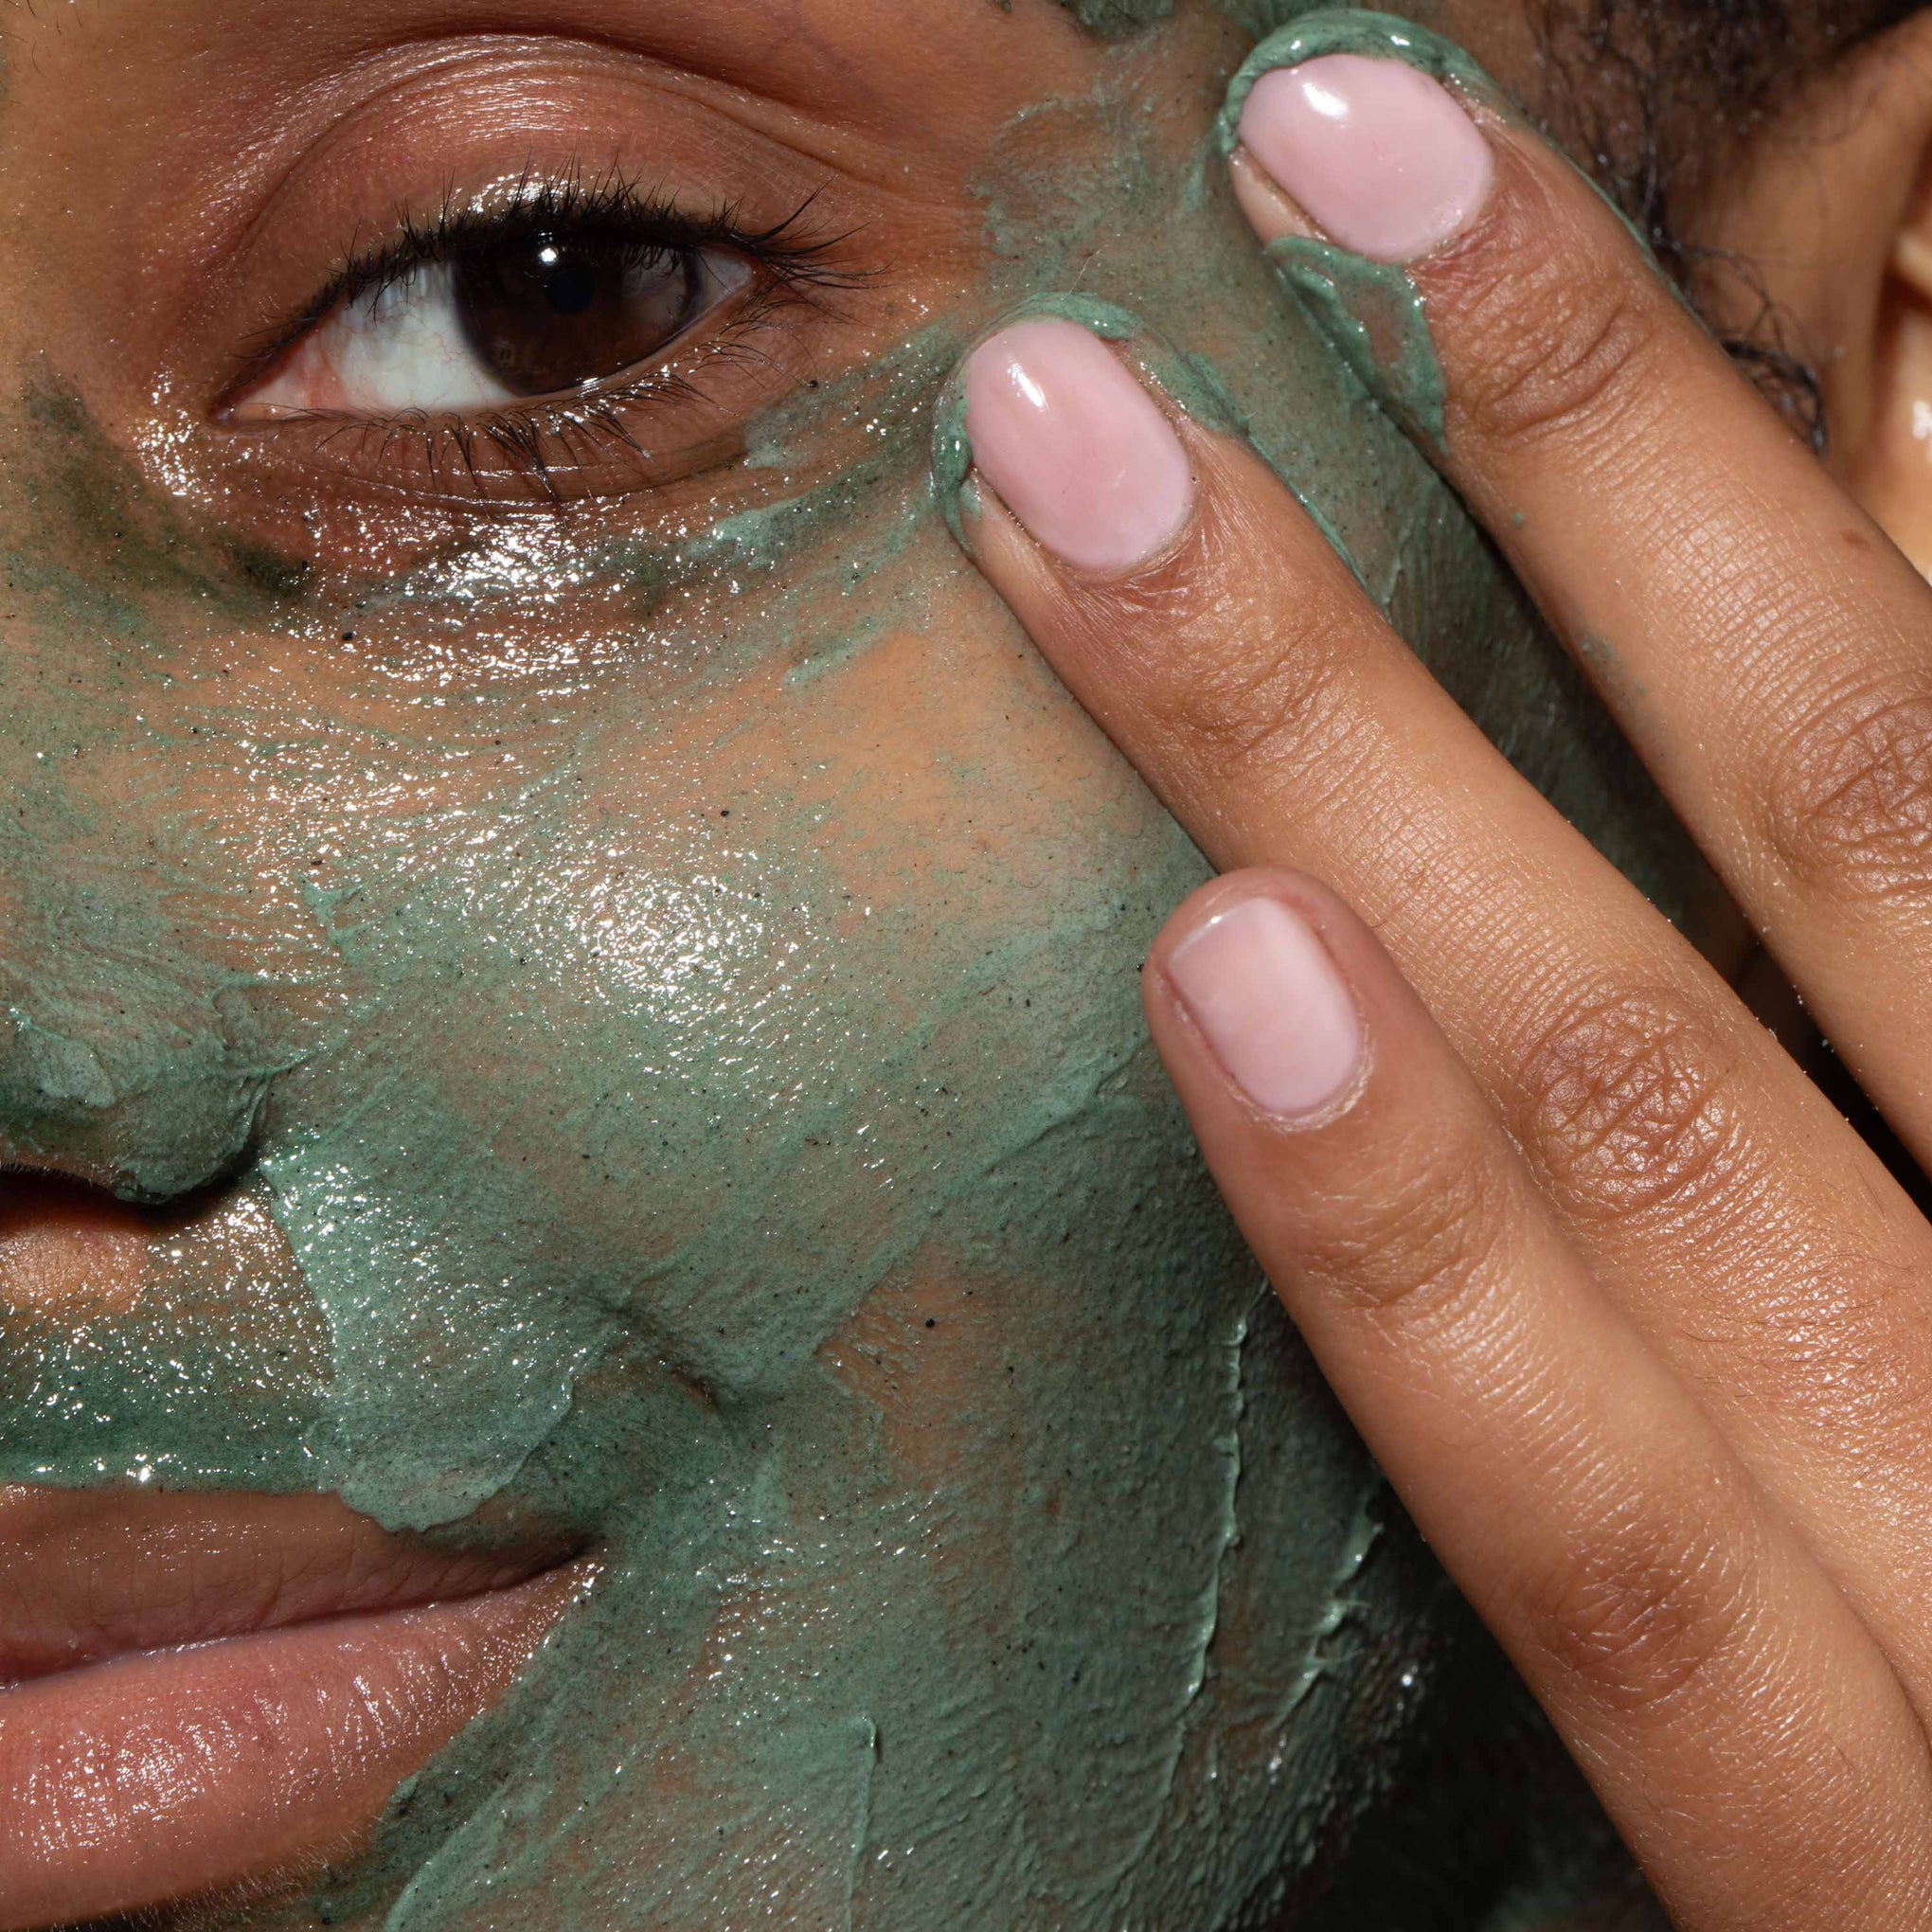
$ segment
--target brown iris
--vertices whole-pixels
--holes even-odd
[[[705,271],[701,252],[647,246],[617,237],[536,235],[503,246],[468,251],[454,261],[454,292],[458,317],[472,350],[503,386],[517,397],[537,397],[578,389],[611,378],[669,346],[698,318],[704,299]]]

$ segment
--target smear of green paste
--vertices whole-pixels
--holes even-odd
[[[1269,244],[1265,255],[1284,287],[1335,349],[1368,394],[1413,431],[1440,447],[1444,432],[1445,383],[1419,296],[1409,277],[1397,266],[1374,262],[1313,238],[1287,237]]]
[[[956,315],[755,425],[746,503],[642,543],[478,541],[389,585],[329,585],[199,532],[67,403],[15,430],[0,471],[11,635],[0,667],[0,782],[24,810],[0,843],[8,1005],[31,1022],[0,1040],[0,1126],[98,1159],[149,1195],[233,1174],[233,1208],[272,1220],[301,1265],[284,1293],[168,1226],[136,1311],[0,1327],[0,1480],[338,1491],[382,1520],[461,1533],[477,1504],[575,1530],[605,1552],[604,1578],[508,1700],[401,1792],[367,1857],[295,1907],[246,1907],[248,1932],[334,1923],[408,1932],[791,1923],[887,1932],[1243,1931],[1276,1922],[1385,1777],[1431,1645],[1427,1593],[1374,1522],[1381,1484],[1231,1227],[1144,1032],[1135,969],[1206,862],[1073,708],[941,528],[928,462],[947,371],[967,341],[1034,296],[1118,336],[1207,419],[1246,436],[1316,513],[1420,655],[1532,778],[1668,904],[1694,909],[1704,875],[1613,731],[1429,465],[1276,289],[1219,180],[1176,168],[1140,99],[1106,81],[1091,99],[1045,104],[996,144],[981,179],[985,283]],[[888,676],[912,748],[887,789],[846,695]],[[1044,720],[1087,776],[1062,792],[1010,734]],[[280,665],[302,698],[263,714],[239,689]]]

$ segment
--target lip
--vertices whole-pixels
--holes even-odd
[[[0,1932],[21,1932],[135,1911],[313,1870],[354,1846],[375,1823],[395,1788],[505,1692],[564,1610],[587,1588],[593,1568],[556,1541],[451,1549],[385,1532],[331,1497],[191,1496],[0,1489]]]

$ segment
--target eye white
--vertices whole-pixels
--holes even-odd
[[[274,377],[247,399],[246,414],[268,416],[313,412],[377,417],[413,413],[456,413],[500,407],[516,400],[483,363],[466,337],[456,301],[455,271],[450,263],[429,263],[342,304],[314,326]]]

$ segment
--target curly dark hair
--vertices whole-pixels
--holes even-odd
[[[1707,313],[1721,292],[1728,313],[1741,288],[1746,297],[1742,327],[1722,333],[1725,348],[1822,454],[1828,427],[1817,375],[1791,349],[1780,318],[1749,261],[1698,243],[1685,218],[1709,182],[1814,76],[1919,12],[1924,0],[1533,0],[1542,77],[1538,112],[1647,239],[1661,266]]]

